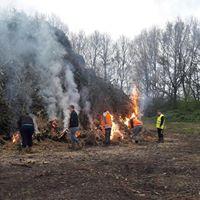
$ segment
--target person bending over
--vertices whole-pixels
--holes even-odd
[[[25,113],[27,114],[22,115],[18,121],[18,127],[21,135],[22,141],[22,148],[27,148],[30,152],[33,143],[32,142],[32,138],[34,131],[34,124],[33,120],[29,115],[29,113]]]

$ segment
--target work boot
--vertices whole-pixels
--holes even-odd
[[[164,139],[162,138],[158,138],[160,139],[156,142],[159,143],[164,143]]]
[[[26,149],[26,153],[31,154],[32,152],[33,154],[32,149],[31,147],[27,147]]]
[[[70,144],[72,145],[68,147],[72,150],[76,150],[80,149],[79,143],[72,142],[74,143]]]
[[[76,144],[73,142],[71,146],[71,149],[74,150],[76,149]]]
[[[71,149],[72,149],[72,144],[70,144],[72,143],[68,144],[68,148]]]
[[[79,148],[82,149],[83,148],[83,144],[80,142],[78,142]]]
[[[82,144],[80,142],[76,142],[78,143],[75,143],[75,150],[79,150],[82,149]]]

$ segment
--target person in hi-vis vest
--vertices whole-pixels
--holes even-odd
[[[141,121],[135,117],[134,117],[130,119],[129,123],[130,127],[132,130],[132,137],[135,141],[135,143],[138,143],[139,141],[139,135],[142,130],[143,126],[143,125],[142,121]]]
[[[156,126],[158,134],[158,142],[159,142],[163,143],[164,141],[164,136],[163,132],[165,125],[165,117],[159,110],[157,113],[157,117]]]
[[[108,112],[110,111],[105,111],[103,114],[104,129],[105,131],[105,143],[106,145],[110,145],[110,141],[112,126],[112,118],[110,113]]]

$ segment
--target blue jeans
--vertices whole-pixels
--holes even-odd
[[[105,144],[108,145],[110,144],[111,128],[106,128],[105,131]]]
[[[78,140],[75,134],[79,129],[78,127],[71,127],[70,129],[69,127],[70,135],[70,136],[72,143],[78,143]]]

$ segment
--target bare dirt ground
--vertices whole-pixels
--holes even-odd
[[[32,154],[19,153],[11,143],[7,144],[0,148],[0,199],[5,200],[9,199],[20,200],[42,200],[46,199],[55,200],[59,199],[82,200],[90,199],[99,200],[127,200],[131,199],[164,200],[196,200],[200,199],[200,134],[182,134],[174,133],[169,129],[166,133],[166,142],[163,144],[157,144],[154,140],[143,142],[137,145],[131,143],[109,146],[111,147],[87,147],[79,151],[71,151],[67,148],[67,144],[60,143],[48,140],[35,145]]]

